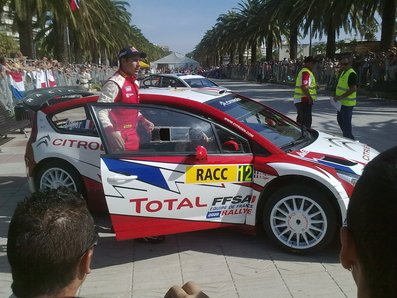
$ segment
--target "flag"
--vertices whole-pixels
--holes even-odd
[[[46,71],[47,83],[48,87],[53,87],[57,86],[52,70],[48,70]]]
[[[45,88],[48,87],[46,78],[45,71],[41,69],[41,70],[34,71],[32,72],[34,80],[35,80],[35,89]]]
[[[13,97],[16,99],[22,99],[24,96],[25,87],[24,84],[24,78],[22,73],[20,72],[15,71],[11,71],[7,73],[9,74],[10,85]]]
[[[72,12],[74,12],[80,8],[80,0],[70,0],[70,5]]]

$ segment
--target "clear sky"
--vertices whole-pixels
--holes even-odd
[[[228,11],[239,7],[239,3],[245,3],[247,0],[126,0],[131,5],[127,8],[132,15],[132,24],[137,26],[151,43],[160,45],[169,46],[170,50],[183,54],[186,54],[194,50],[195,46],[201,41],[206,31],[211,29],[216,23],[217,18],[222,14],[226,14]],[[338,39],[351,39],[354,37],[342,33]],[[308,36],[298,41],[302,43],[309,43],[309,37]],[[320,41],[326,42],[325,35]],[[318,38],[314,38],[313,42],[319,41]]]
[[[228,11],[238,7],[238,3],[243,3],[242,0],[129,0],[130,6],[128,9],[132,16],[132,24],[137,26],[151,43],[161,45],[169,46],[170,50],[184,54],[188,53],[194,50],[195,46],[200,42],[206,31],[211,29],[216,23],[217,18],[222,14],[226,14]]]

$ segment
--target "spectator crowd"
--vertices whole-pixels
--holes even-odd
[[[62,63],[56,60],[48,59],[46,56],[39,60],[30,60],[20,54],[15,58],[8,58],[0,57],[0,101],[6,108],[12,112],[13,108],[24,95],[25,92],[30,90],[58,86],[64,86],[79,85],[83,88],[89,89],[96,85],[100,86],[103,81],[113,74],[115,68],[102,65],[86,64],[76,64]]]
[[[229,64],[209,70],[210,76],[242,80],[255,80],[261,82],[294,83],[296,76],[303,65],[303,59],[290,60],[286,58],[277,62],[276,60],[270,61],[259,62],[254,65]],[[393,48],[387,52],[380,52],[376,53],[368,51],[366,54],[357,54],[353,55],[354,60],[353,67],[356,71],[358,76],[358,85],[369,90],[378,90],[394,88],[397,78],[397,48]],[[313,71],[319,83],[326,86],[327,89],[332,90],[335,88],[340,67],[338,59],[318,58],[319,62],[317,66]]]
[[[13,111],[13,106],[22,98],[25,91],[46,87],[79,85],[84,88],[90,88],[95,85],[99,86],[109,77],[113,74],[116,69],[108,66],[91,64],[74,64],[64,63],[44,57],[39,60],[28,60],[19,53],[15,58],[8,58],[0,57],[0,101],[8,110]],[[258,62],[254,65],[242,64],[228,64],[208,69],[198,69],[156,70],[156,72],[176,72],[190,74],[196,73],[211,77],[264,82],[287,83],[293,84],[297,75],[303,64],[303,59],[289,59],[285,58],[279,61],[275,60]],[[358,86],[369,90],[386,91],[396,91],[397,73],[397,48],[396,47],[386,52],[379,52],[375,53],[369,51],[365,54],[355,54],[353,66],[358,76]],[[319,83],[329,90],[335,89],[340,67],[338,59],[319,58],[319,62],[313,71]]]

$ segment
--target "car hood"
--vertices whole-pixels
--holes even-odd
[[[317,163],[332,167],[332,168],[354,174],[361,175],[365,165],[376,156],[380,152],[365,144],[359,142],[344,138],[320,132],[318,132],[319,134],[316,141],[305,147],[290,153],[292,155],[301,159],[310,160]]]

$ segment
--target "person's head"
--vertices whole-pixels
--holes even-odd
[[[119,63],[119,67],[121,71],[122,71],[129,76],[137,76],[138,72],[140,68],[139,63],[140,60],[147,57],[146,53],[142,52],[140,52],[135,48],[130,46],[125,48],[121,49],[118,55]]]
[[[351,270],[359,291],[370,293],[367,297],[395,297],[397,276],[397,168],[397,146],[380,154],[366,166],[362,175],[356,185],[348,206],[346,221],[346,226],[341,228],[341,240],[342,246],[340,254],[341,262],[344,268]]]
[[[0,57],[0,64],[5,65],[6,63],[6,59],[4,57]]]
[[[303,63],[304,61],[304,66],[310,69],[311,70],[313,70],[315,66],[318,62],[319,61],[315,58],[311,56],[308,56],[304,58]]]
[[[13,282],[11,287],[15,295],[19,297],[35,297],[41,295],[56,297],[67,288],[78,288],[90,271],[90,265],[94,247],[98,238],[94,229],[94,222],[81,195],[71,190],[64,188],[35,193],[18,204],[9,226],[7,248],[8,259],[11,267]]]
[[[352,65],[353,60],[351,56],[343,56],[340,60],[340,62],[339,63],[342,70],[349,69]]]

